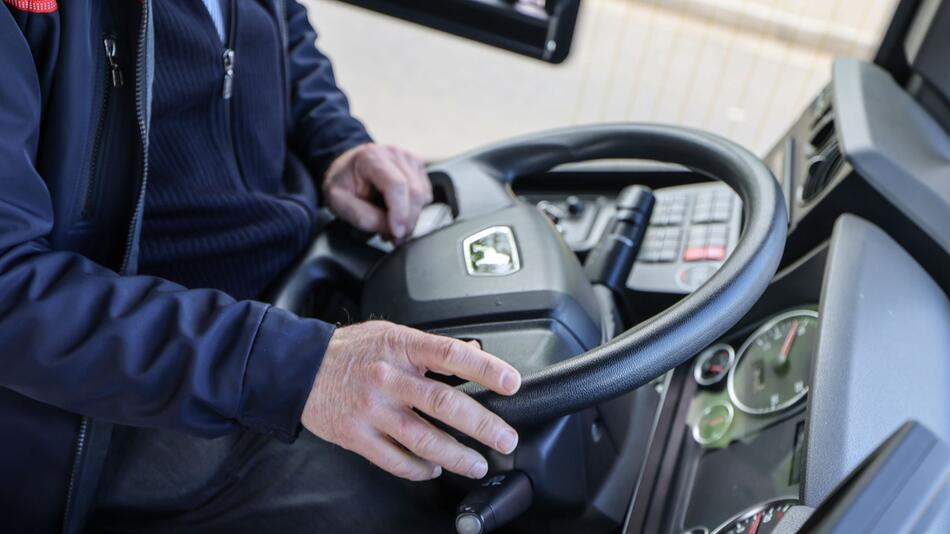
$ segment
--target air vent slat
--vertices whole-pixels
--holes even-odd
[[[812,160],[809,166],[809,172],[802,187],[802,191],[801,198],[803,202],[808,202],[816,198],[828,185],[837,175],[844,163],[844,159],[837,142],[832,140],[824,150]]]

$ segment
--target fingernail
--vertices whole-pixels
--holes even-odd
[[[511,393],[515,393],[518,389],[520,387],[521,379],[519,374],[509,371],[508,371],[503,374],[502,379],[502,385],[505,390]]]
[[[470,476],[475,479],[480,479],[484,477],[487,473],[488,468],[487,463],[483,460],[478,460],[472,467],[470,471]]]
[[[497,447],[499,451],[505,454],[510,454],[516,448],[518,441],[518,436],[514,431],[506,429],[501,431],[497,441]]]
[[[401,224],[396,224],[393,228],[394,238],[400,239],[404,237],[406,232],[405,226]]]
[[[431,477],[433,479],[438,478],[442,473],[442,468],[439,466],[435,466],[432,472]]]

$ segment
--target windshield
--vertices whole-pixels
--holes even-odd
[[[563,65],[551,65],[331,0],[305,0],[321,37],[320,46],[333,58],[340,84],[350,94],[354,113],[365,121],[380,142],[400,144],[429,159],[438,159],[511,136],[551,128],[595,122],[632,121],[660,122],[701,128],[731,138],[763,156],[830,78],[832,58],[839,56],[870,58],[894,9],[895,0],[583,0],[572,53]]]

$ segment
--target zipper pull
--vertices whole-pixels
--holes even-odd
[[[224,71],[223,88],[223,97],[226,101],[231,98],[233,89],[234,69],[234,64],[235,52],[231,49],[225,49],[223,56]]]
[[[106,57],[108,62],[108,66],[113,87],[121,87],[124,83],[124,79],[122,71],[116,60],[117,56],[117,43],[115,38],[111,37],[106,37],[104,40],[104,45]]]

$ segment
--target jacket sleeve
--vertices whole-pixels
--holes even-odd
[[[27,397],[80,414],[127,425],[176,429],[211,438],[245,426],[288,440],[298,435],[300,415],[334,327],[323,322],[302,319],[258,302],[237,302],[223,293],[210,290],[189,290],[164,280],[143,276],[121,276],[75,253],[51,250],[47,238],[54,222],[51,194],[35,166],[39,143],[41,116],[40,89],[35,65],[24,37],[8,10],[0,9],[0,133],[0,385]]]
[[[363,124],[351,115],[347,97],[337,85],[330,60],[315,45],[317,35],[308,19],[306,8],[294,0],[285,0],[289,55],[289,77],[291,97],[291,119],[292,123],[291,142],[296,152],[305,162],[315,178],[321,180],[326,169],[336,157],[352,147],[372,141]]]

